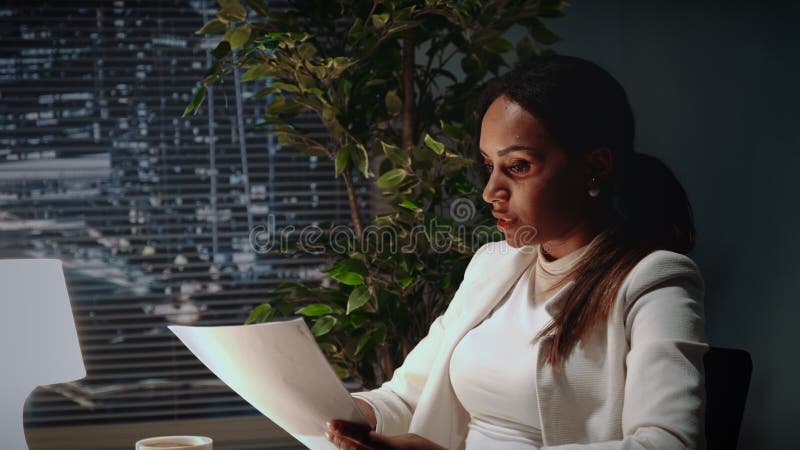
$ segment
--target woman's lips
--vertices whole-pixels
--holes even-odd
[[[514,222],[513,219],[508,219],[498,218],[497,224],[498,228],[506,228],[508,227]]]
[[[501,229],[507,228],[513,224],[515,220],[506,216],[502,212],[496,211],[492,213],[497,220],[497,227]]]

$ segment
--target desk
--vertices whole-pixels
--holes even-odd
[[[306,448],[282,429],[263,416],[245,416],[229,418],[184,420],[168,420],[153,422],[148,422],[60,427],[45,427],[26,430],[26,436],[31,450],[133,450],[136,441],[145,437],[168,435],[202,435],[214,438],[214,450],[302,450]]]

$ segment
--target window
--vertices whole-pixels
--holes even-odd
[[[274,217],[277,230],[290,224],[299,227],[327,220],[348,224],[350,218],[344,184],[333,176],[332,162],[280,146],[253,126],[266,104],[249,97],[264,85],[243,84],[237,93],[233,81],[215,88],[197,115],[180,118],[210,60],[211,39],[193,34],[214,14],[215,1],[81,1],[37,2],[10,0],[0,6],[0,257],[52,257],[62,259],[87,371],[86,379],[36,390],[25,405],[25,428],[182,419],[224,418],[259,414],[208,371],[165,327],[171,323],[214,325],[243,323],[251,307],[269,298],[270,290],[282,280],[316,278],[321,260],[309,255],[298,260],[254,253],[249,242],[250,230]],[[362,180],[354,173],[362,207],[369,212],[369,198]],[[237,121],[237,100],[241,102],[245,140],[240,142]],[[302,125],[325,132],[318,120],[309,114]],[[36,317],[19,318],[35,324]]]

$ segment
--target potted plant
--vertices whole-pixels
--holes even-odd
[[[259,0],[219,0],[219,12],[197,32],[221,37],[213,51],[214,61],[183,115],[198,110],[208,87],[239,71],[242,81],[268,80],[267,86],[255,95],[269,101],[261,127],[278,137],[278,142],[310,155],[324,156],[335,161],[335,177],[342,177],[348,193],[351,223],[346,228],[347,245],[342,245],[343,224],[325,223],[319,229],[312,251],[327,256],[326,278],[318,283],[285,282],[276,288],[274,297],[253,309],[247,323],[262,322],[297,313],[308,318],[314,335],[339,376],[372,388],[385,381],[427,331],[431,322],[445,310],[475,249],[482,243],[503,237],[494,227],[475,218],[488,217],[473,176],[475,103],[488,75],[496,76],[508,65],[502,56],[513,51],[521,61],[534,54],[545,54],[557,39],[539,20],[543,17],[560,17],[568,3],[560,1],[355,0],[351,1],[305,0],[293,2],[293,9],[276,13]],[[387,212],[363,218],[354,190],[354,175],[373,182],[386,202]],[[308,111],[317,114],[331,138],[321,142],[293,124],[291,120]],[[519,42],[511,43],[503,35],[515,24],[529,31]],[[310,251],[307,240],[296,236],[291,242],[290,252]]]

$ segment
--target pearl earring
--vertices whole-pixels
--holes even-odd
[[[589,196],[594,197],[598,197],[600,194],[598,179],[595,175],[591,179],[590,184],[590,188],[588,192]]]

